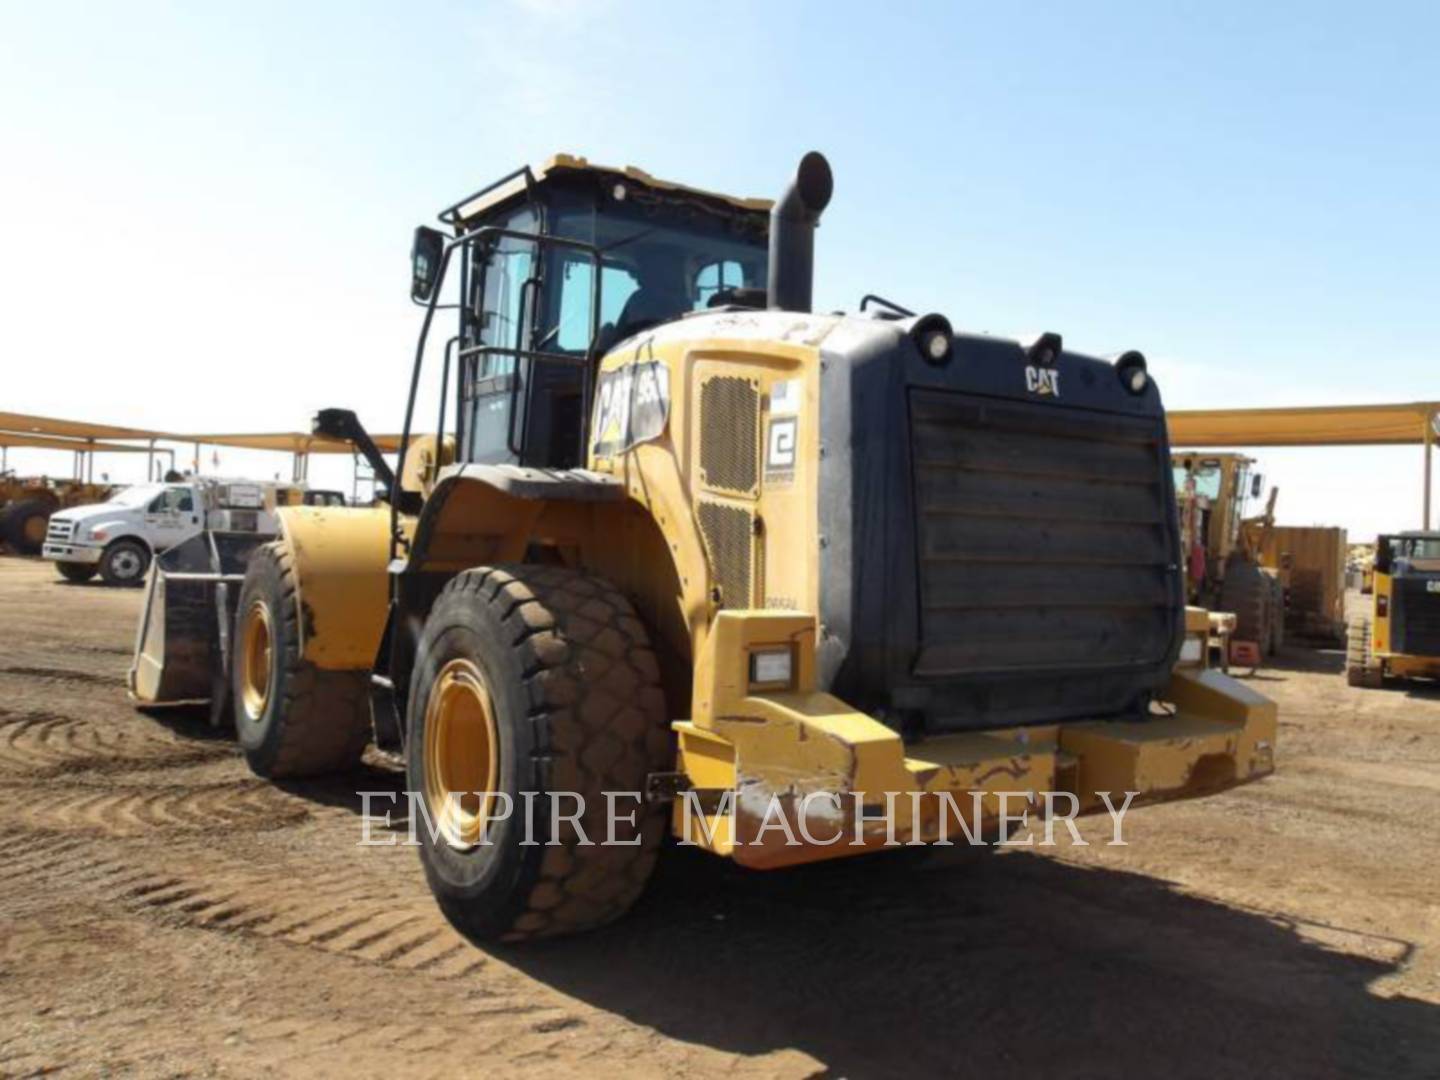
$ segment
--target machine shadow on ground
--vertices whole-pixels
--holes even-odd
[[[135,707],[137,711],[147,719],[181,739],[210,743],[234,743],[234,731],[227,728],[216,727],[209,722],[209,704],[182,704],[176,705]]]
[[[1359,934],[1362,955],[1328,949],[1304,938],[1306,927],[1182,894],[1163,881],[1022,852],[954,851],[921,862],[905,852],[773,873],[751,873],[690,849],[667,849],[648,895],[627,919],[591,935],[499,951],[507,962],[564,992],[676,1038],[747,1056],[792,1048],[813,1056],[834,1076],[975,1075],[1440,1075],[1440,1005],[1374,994],[1370,984],[1406,964],[1413,947]]]

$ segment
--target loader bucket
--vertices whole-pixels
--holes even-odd
[[[212,701],[212,720],[228,686],[228,658],[235,606],[250,553],[272,537],[250,533],[205,532],[161,554],[154,560],[138,628],[134,659],[126,680],[132,697],[143,707]]]

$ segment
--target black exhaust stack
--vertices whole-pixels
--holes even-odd
[[[812,307],[814,230],[833,193],[833,176],[828,162],[822,153],[811,151],[802,158],[794,178],[772,209],[770,219],[768,280],[767,285],[769,308],[808,313]]]

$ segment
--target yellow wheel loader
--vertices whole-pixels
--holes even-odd
[[[948,320],[867,296],[853,315],[811,312],[813,234],[833,189],[826,159],[810,153],[778,202],[727,197],[566,156],[506,177],[441,213],[449,232],[416,230],[411,295],[425,310],[412,370],[400,466],[392,473],[351,412],[323,411],[316,430],[356,441],[389,493],[381,509],[285,508],[279,538],[250,558],[227,636],[237,735],[255,771],[300,777],[353,764],[369,739],[403,755],[426,878],[448,918],[475,939],[525,939],[581,930],[620,916],[641,893],[665,834],[751,867],[775,867],[1005,829],[1007,798],[1058,792],[1085,813],[1125,799],[1164,800],[1219,789],[1272,771],[1276,706],[1204,664],[1207,616],[1185,606],[1164,408],[1138,351],[1108,361],[1067,349],[1056,332],[1023,342],[954,331]],[[458,315],[440,367],[441,410],[422,443],[416,401],[442,288]]]
[[[1280,650],[1284,640],[1288,567],[1282,565],[1265,565],[1265,554],[1274,526],[1274,510],[1278,489],[1272,488],[1263,513],[1245,518],[1246,502],[1262,494],[1263,478],[1251,470],[1256,461],[1242,454],[1180,452],[1172,454],[1175,487],[1180,509],[1181,541],[1186,570],[1187,592],[1191,601],[1207,608],[1235,615],[1231,661],[1253,667]]]
[[[1386,677],[1440,679],[1440,532],[1408,532],[1379,537],[1375,549],[1370,591],[1366,607],[1351,618],[1348,629],[1346,674],[1349,685],[1371,688],[1381,687]]]

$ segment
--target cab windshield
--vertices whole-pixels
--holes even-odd
[[[1173,467],[1176,490],[1183,494],[1187,479],[1193,474],[1196,496],[1210,500],[1217,500],[1220,496],[1223,474],[1220,465],[1214,462],[1200,462],[1193,467],[1193,473],[1181,464]]]
[[[1420,538],[1399,538],[1394,541],[1397,555],[1404,558],[1420,560],[1440,560],[1440,537]]]
[[[603,352],[625,338],[691,311],[703,309],[731,290],[764,288],[768,256],[763,236],[740,236],[704,219],[682,223],[590,209],[556,213],[553,227],[556,235],[591,243],[602,251],[599,352]],[[590,344],[590,310],[594,268],[591,258],[556,247],[551,301],[538,333],[539,347],[565,352],[583,352]]]
[[[107,501],[111,504],[131,508],[146,506],[151,499],[165,491],[165,487],[161,485],[139,485],[124,489],[114,494]]]

